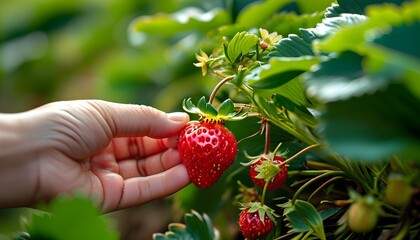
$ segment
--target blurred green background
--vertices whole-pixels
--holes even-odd
[[[59,2],[52,0],[38,0],[28,1],[20,0],[8,1],[0,1],[0,112],[14,112],[27,110],[51,101],[77,99],[97,98],[111,101],[149,104],[168,111],[178,108],[183,98],[196,90],[202,84],[199,72],[192,64],[195,60],[194,54],[198,51],[200,46],[196,46],[198,39],[190,38],[185,40],[174,38],[148,38],[140,47],[132,43],[128,32],[129,24],[134,18],[144,15],[153,15],[160,12],[171,13],[186,7],[197,7],[207,11],[224,3],[220,1],[200,0],[169,0],[161,1],[141,0],[129,1],[107,0],[71,0]]]

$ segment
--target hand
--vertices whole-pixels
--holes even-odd
[[[169,195],[188,185],[190,181],[176,149],[176,136],[189,120],[188,115],[184,113],[173,113],[167,114],[151,107],[137,105],[121,104],[95,100],[80,100],[51,103],[27,112],[16,114],[0,114],[0,207],[9,207],[30,206],[41,201],[47,201],[62,193],[71,193],[81,191],[96,199],[105,212],[116,210],[140,204],[151,200]]]

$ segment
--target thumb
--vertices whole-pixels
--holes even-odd
[[[154,138],[165,138],[176,134],[186,125],[189,120],[188,114],[181,112],[166,113],[155,108],[149,106],[129,104],[123,104],[106,102],[102,106],[103,116],[110,126],[113,134],[113,136],[123,137],[134,136],[148,136]]]

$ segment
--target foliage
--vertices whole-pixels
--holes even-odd
[[[79,195],[74,197],[66,196],[62,196],[55,199],[47,205],[44,209],[34,213],[27,222],[25,227],[27,231],[16,234],[15,239],[30,239],[34,240],[39,239],[96,239],[113,240],[118,239],[119,236],[117,232],[111,228],[112,224],[106,216],[102,215],[95,205],[93,204],[92,200]]]
[[[364,234],[369,238],[376,238],[380,235],[414,238],[420,232],[416,220],[417,195],[410,191],[412,186],[418,189],[418,164],[419,126],[416,120],[419,115],[418,75],[419,51],[417,42],[420,19],[419,1],[369,1],[343,0],[315,10],[311,19],[304,11],[295,16],[299,19],[310,19],[305,23],[288,32],[277,32],[281,27],[278,19],[285,19],[290,16],[286,9],[293,8],[302,11],[306,1],[256,1],[234,9],[233,22],[211,30],[207,36],[214,44],[196,55],[198,62],[194,64],[201,69],[204,76],[210,75],[220,79],[210,95],[217,99],[201,105],[217,105],[226,100],[232,101],[236,110],[247,112],[247,118],[256,119],[257,133],[266,135],[252,142],[257,135],[249,131],[244,120],[230,124],[235,134],[245,136],[239,147],[244,151],[255,151],[257,155],[276,151],[287,152],[286,162],[293,170],[289,171],[289,186],[280,191],[268,193],[266,187],[262,191],[251,184],[247,173],[249,164],[233,165],[231,171],[224,179],[224,184],[213,186],[228,199],[208,210],[217,221],[219,215],[229,215],[230,202],[263,202],[284,213],[277,220],[281,222],[287,220],[288,224],[279,224],[275,234],[271,234],[269,239],[288,235],[300,238],[357,238],[360,233],[349,231],[344,212],[352,203],[360,200],[351,196],[373,196],[376,202],[380,202],[380,220],[374,230]],[[383,200],[388,184],[388,176],[397,172],[410,179],[406,194],[412,200],[403,207],[396,208]],[[237,159],[243,162],[251,161],[247,153]],[[177,201],[184,202],[188,197],[180,193]],[[182,205],[187,209],[196,205]],[[214,196],[211,201],[219,202]],[[320,12],[325,14],[319,19]]]
[[[219,235],[218,230],[214,228],[210,219],[206,214],[202,215],[195,211],[190,212],[192,213],[185,213],[185,224],[176,223],[172,223],[168,226],[169,230],[165,234],[157,233],[153,235],[153,239],[158,240],[168,240],[172,239],[183,240],[192,240],[196,239],[211,240],[219,240]]]

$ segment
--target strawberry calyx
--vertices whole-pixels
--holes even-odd
[[[285,153],[280,153],[274,156],[274,152],[271,152],[267,154],[263,154],[255,156],[251,156],[246,153],[245,154],[245,155],[250,161],[246,163],[240,163],[244,166],[251,166],[255,164],[260,161],[262,162],[255,167],[255,171],[259,173],[257,174],[256,178],[258,179],[262,179],[268,182],[271,182],[277,175],[277,174],[281,172],[283,164],[281,162],[279,165],[278,161],[274,161],[275,157],[280,157],[284,159],[284,157],[283,157]]]
[[[203,96],[196,105],[192,103],[191,98],[184,100],[182,105],[184,110],[189,113],[199,115],[200,117],[199,121],[209,123],[224,124],[225,121],[234,121],[241,120],[245,118],[247,114],[246,113],[236,112],[233,102],[229,99],[227,99],[223,102],[222,102],[217,110],[209,103],[206,100],[204,96]]]
[[[241,203],[241,207],[240,210],[244,210],[248,213],[252,213],[257,212],[258,214],[258,216],[262,223],[265,224],[264,218],[266,214],[273,222],[275,225],[276,221],[275,218],[277,217],[278,219],[279,215],[274,212],[276,211],[266,205],[262,204],[259,202],[249,202],[247,203]]]

